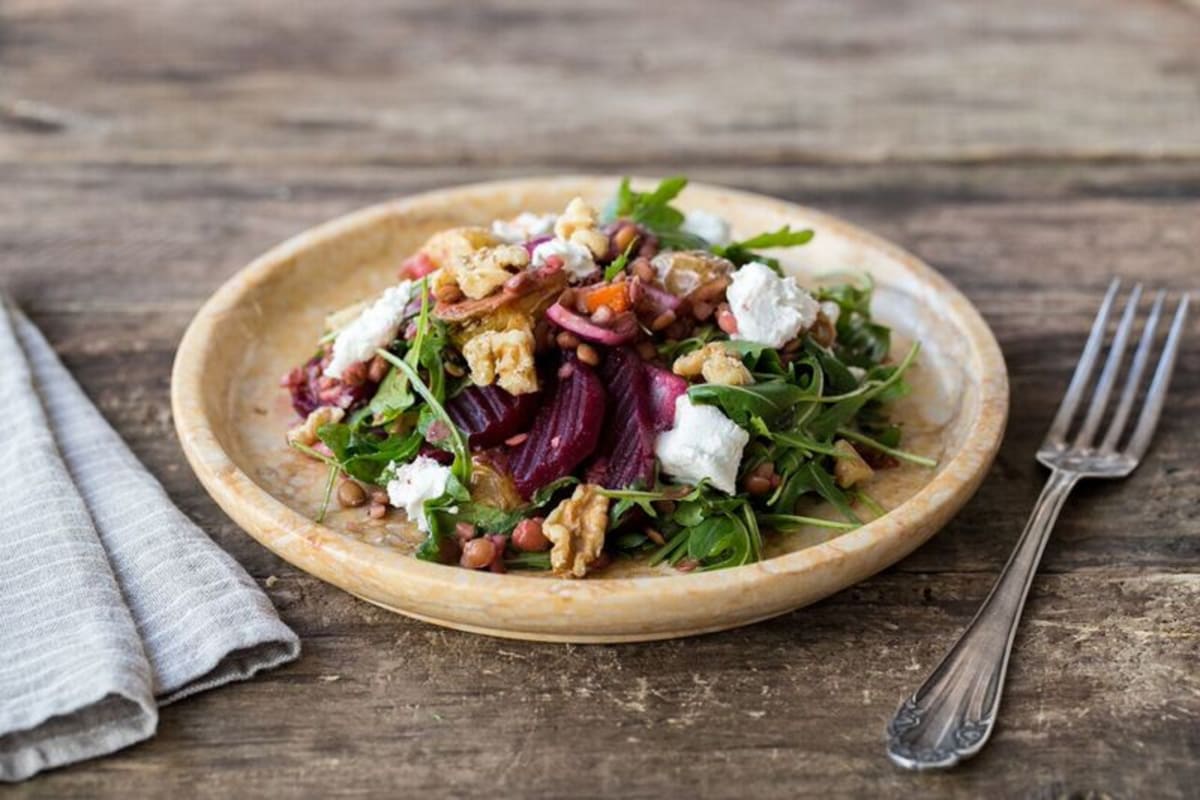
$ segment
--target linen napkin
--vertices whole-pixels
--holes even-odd
[[[290,661],[299,655],[299,639],[278,617],[269,600],[243,569],[180,511],[84,395],[35,326],[0,297],[0,675],[0,780],[19,781],[47,768],[101,755],[149,737],[155,732],[159,706]]]

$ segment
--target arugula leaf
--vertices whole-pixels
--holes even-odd
[[[834,403],[819,413],[808,425],[808,432],[818,439],[829,440],[838,429],[847,425],[867,402],[881,396],[897,383],[904,372],[913,363],[919,350],[919,344],[915,343],[898,366],[885,368],[888,376],[866,390]]]
[[[820,368],[828,379],[829,386],[835,393],[839,394],[852,392],[859,387],[859,381],[843,362],[831,351],[818,344],[809,337],[806,337],[804,343],[805,352],[819,362]]]
[[[426,538],[415,552],[416,557],[422,560],[443,563],[452,551],[451,546],[455,527],[458,521],[461,507],[470,501],[470,494],[465,485],[452,472],[447,481],[446,491],[440,497],[425,501],[423,508],[429,529]]]
[[[838,305],[839,313],[835,327],[837,334],[835,348],[838,358],[849,365],[867,369],[877,365],[887,357],[891,347],[891,332],[889,328],[872,321],[870,313],[874,285],[870,278],[865,277],[866,286],[856,286],[849,283],[820,288],[815,296],[821,302],[832,302]]]
[[[450,450],[454,453],[454,461],[451,469],[455,477],[464,485],[469,484],[471,472],[471,461],[465,438],[439,401],[421,379],[414,368],[405,361],[380,348],[377,352],[394,366],[406,373],[413,387],[437,416],[449,429]]]
[[[748,239],[724,245],[716,245],[711,247],[712,252],[727,259],[738,266],[757,261],[766,264],[777,272],[781,269],[779,260],[752,251],[767,248],[776,248],[800,246],[808,243],[815,236],[812,229],[792,230],[790,225],[785,225],[776,231],[763,233]]]
[[[689,557],[700,562],[702,570],[706,571],[743,565],[753,560],[753,546],[750,532],[742,521],[735,516],[723,515],[706,519],[693,529],[687,543],[687,552]]]
[[[338,467],[349,476],[369,484],[378,484],[383,471],[391,462],[406,463],[416,456],[422,443],[422,435],[415,430],[406,435],[380,436],[371,432],[357,429],[346,423],[330,423],[320,427],[317,432],[318,437],[333,453]]]
[[[663,248],[680,250],[705,248],[709,245],[704,239],[681,230],[685,215],[670,204],[689,183],[685,177],[676,176],[663,179],[652,192],[633,192],[628,178],[622,179],[615,196],[605,210],[604,219],[608,222],[621,218],[629,219],[645,228],[655,235]]]
[[[744,428],[751,429],[753,416],[768,419],[776,418],[795,404],[810,397],[809,393],[801,387],[783,380],[775,380],[741,386],[715,384],[698,384],[688,389],[688,396],[693,402],[717,406],[732,420]]]
[[[611,282],[624,271],[628,263],[630,254],[634,245],[637,241],[635,237],[626,247],[625,250],[612,261],[604,270],[603,279],[606,283]]]

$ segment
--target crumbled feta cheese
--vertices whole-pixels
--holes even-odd
[[[726,293],[730,308],[737,322],[737,331],[731,338],[764,344],[778,349],[815,323],[819,312],[819,305],[815,299],[800,287],[791,276],[781,277],[766,265],[758,262],[751,262],[735,272]]]
[[[395,336],[404,317],[404,311],[413,296],[413,282],[405,281],[389,288],[356,318],[338,333],[333,345],[333,357],[324,370],[326,376],[340,379],[347,367],[354,363],[370,359],[378,348],[387,346]]]
[[[730,494],[736,493],[736,478],[743,451],[750,438],[748,433],[726,417],[714,406],[693,404],[685,394],[676,399],[674,426],[670,430],[658,435],[654,450],[664,472],[686,482],[697,483],[706,478],[717,488]]]
[[[532,265],[535,269],[545,265],[547,259],[552,256],[559,256],[563,261],[563,268],[573,282],[581,280],[596,271],[597,267],[591,252],[586,246],[556,238],[542,243],[535,248],[532,255]]]
[[[420,530],[429,532],[429,523],[424,510],[424,503],[429,500],[437,499],[443,495],[451,472],[449,468],[426,456],[418,456],[415,460],[397,468],[394,463],[388,469],[394,471],[394,476],[386,486],[390,504],[395,507],[402,508],[409,519],[417,524]]]
[[[541,215],[528,212],[523,212],[511,220],[494,220],[491,226],[492,234],[501,241],[512,244],[519,244],[538,237],[549,235],[553,232],[557,217],[554,213]]]
[[[686,213],[684,221],[681,226],[681,230],[704,239],[711,245],[725,245],[731,242],[731,231],[729,223],[722,217],[703,210],[693,210]]]

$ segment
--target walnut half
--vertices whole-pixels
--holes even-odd
[[[318,440],[318,431],[321,426],[341,421],[345,414],[345,410],[335,406],[322,406],[312,410],[304,421],[288,431],[286,437],[288,442],[309,446],[316,444]]]
[[[543,534],[554,544],[550,555],[553,572],[560,577],[585,577],[590,566],[600,558],[607,528],[609,499],[599,493],[599,487],[592,484],[585,484],[576,488],[571,497],[561,502],[546,518],[543,524]]]
[[[535,340],[528,327],[499,331],[484,331],[474,336],[463,345],[462,352],[470,368],[472,381],[477,385],[484,386],[494,382],[511,394],[516,395],[532,393],[539,389],[534,359]]]
[[[702,376],[707,383],[737,386],[747,385],[754,382],[753,376],[738,356],[727,349],[721,344],[714,342],[692,352],[679,357],[673,364],[672,371],[681,377],[690,378]]]

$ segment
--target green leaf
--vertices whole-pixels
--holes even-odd
[[[757,416],[769,421],[780,416],[795,404],[809,397],[805,389],[789,382],[778,380],[739,386],[715,384],[701,384],[693,386],[687,392],[692,402],[717,406],[732,420],[748,430],[751,425],[751,419]]]
[[[723,515],[704,520],[693,529],[688,540],[687,551],[689,557],[700,562],[702,570],[706,571],[743,565],[753,560],[753,546],[750,533],[743,522],[736,517]]]
[[[413,387],[449,429],[451,449],[455,456],[452,470],[456,478],[464,485],[469,485],[471,472],[471,461],[465,438],[439,401],[421,379],[414,368],[405,361],[383,349],[376,351],[394,366],[406,373]]]
[[[777,272],[781,271],[779,259],[768,257],[754,251],[767,248],[776,248],[800,246],[808,243],[814,237],[814,232],[810,229],[794,231],[788,224],[775,231],[763,233],[751,238],[726,245],[718,245],[711,248],[712,252],[727,259],[736,265],[741,266],[753,262],[758,262],[766,264]]]
[[[359,430],[346,423],[330,423],[320,427],[317,432],[318,438],[333,452],[335,460],[342,472],[357,480],[371,484],[378,484],[383,471],[391,462],[406,463],[414,458],[419,451],[423,439],[419,432],[413,431],[405,435],[380,436],[372,432]]]
[[[522,569],[547,571],[551,569],[550,553],[546,552],[523,552],[504,558],[505,566],[511,569]]]
[[[623,252],[619,255],[605,268],[603,278],[604,282],[611,282],[624,272],[629,260],[629,256],[636,241],[635,237],[627,246]]]
[[[628,178],[622,179],[615,197],[606,208],[605,219],[611,221],[620,218],[629,219],[647,229],[659,238],[661,246],[668,249],[688,249],[707,246],[703,239],[679,230],[685,218],[682,212],[670,204],[687,185],[687,178],[680,176],[674,176],[662,180],[653,191],[644,193],[633,191]]]
[[[891,387],[898,382],[903,374],[913,362],[919,350],[919,345],[915,343],[899,365],[887,368],[887,377],[864,391],[837,402],[824,409],[808,424],[808,432],[817,439],[829,440],[838,429],[848,424],[867,402],[884,394]]]

